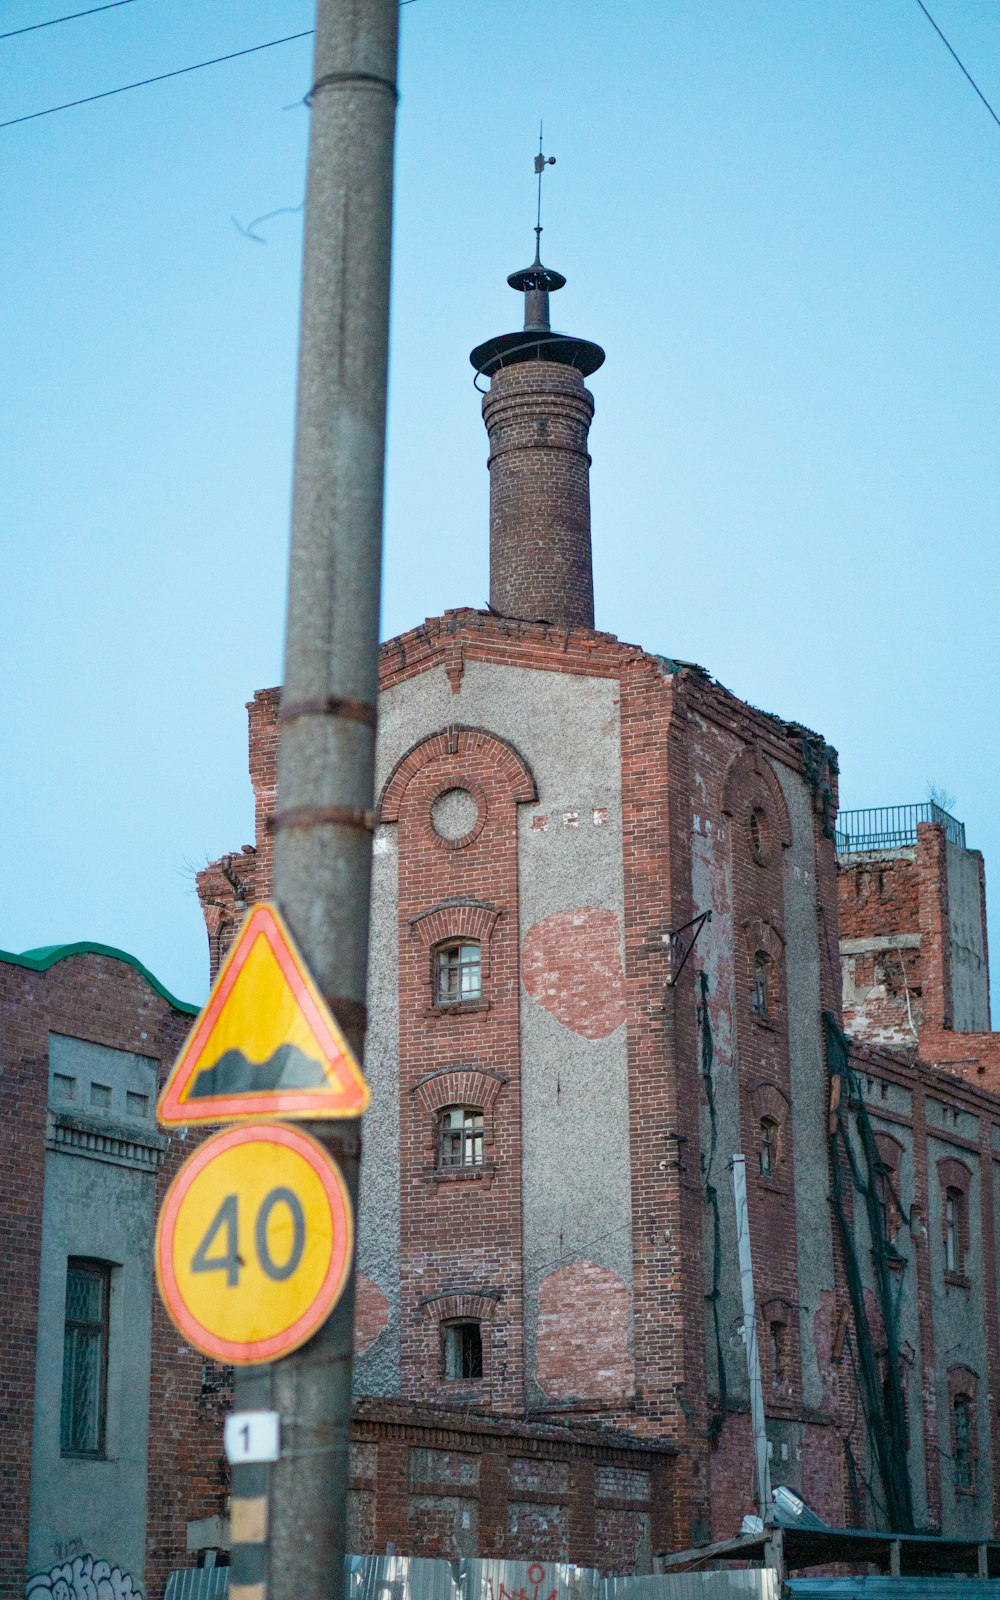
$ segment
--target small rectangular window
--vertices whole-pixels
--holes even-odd
[[[457,1321],[442,1324],[443,1376],[449,1380],[466,1380],[482,1378],[483,1372],[481,1325],[476,1321]]]
[[[443,1168],[478,1166],[483,1164],[483,1113],[481,1109],[469,1107],[449,1107],[439,1114],[439,1165]]]
[[[970,1492],[975,1488],[975,1461],[973,1447],[973,1417],[972,1402],[969,1396],[960,1394],[955,1396],[953,1404],[953,1421],[954,1443],[953,1461],[955,1490]]]
[[[67,1265],[61,1417],[61,1452],[66,1455],[103,1456],[105,1447],[105,1423],[110,1291],[110,1267],[105,1263],[71,1258]]]
[[[454,943],[438,949],[435,977],[435,999],[437,1004],[456,1004],[480,999],[482,992],[481,969],[481,946],[477,943]]]
[[[766,1021],[770,1018],[769,979],[771,963],[770,958],[763,952],[757,952],[754,957],[753,984],[751,995],[751,1006],[753,1013],[760,1019]]]
[[[945,1270],[950,1273],[961,1274],[964,1270],[963,1230],[965,1197],[961,1190],[951,1187],[946,1190],[945,1203],[945,1227],[944,1234],[945,1256]]]

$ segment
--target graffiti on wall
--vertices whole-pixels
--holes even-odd
[[[103,1559],[96,1559],[88,1552],[62,1562],[29,1578],[26,1588],[26,1600],[142,1600],[142,1590],[129,1573]]]

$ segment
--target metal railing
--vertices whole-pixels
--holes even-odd
[[[965,825],[933,801],[912,804],[840,812],[835,838],[836,854],[881,850],[916,844],[918,823],[933,823],[944,827],[947,838],[962,849],[966,848]]]

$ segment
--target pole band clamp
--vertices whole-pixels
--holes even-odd
[[[277,831],[284,828],[295,827],[305,828],[326,825],[342,826],[373,832],[376,824],[375,813],[370,810],[339,806],[315,807],[304,806],[285,809],[267,818],[267,831]]]
[[[278,714],[279,723],[286,724],[302,716],[313,715],[328,715],[365,724],[374,729],[377,725],[377,707],[366,702],[345,698],[318,696],[280,706]]]
[[[398,102],[399,94],[395,83],[391,80],[375,74],[360,72],[346,71],[326,74],[315,82],[304,98],[304,104],[310,108],[317,92],[322,88],[342,86],[357,86],[381,88],[389,90],[393,97],[394,101]]]

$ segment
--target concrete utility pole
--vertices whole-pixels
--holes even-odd
[[[754,1442],[759,1513],[765,1524],[773,1512],[758,1338],[747,1203],[745,1156],[735,1153],[730,1164],[734,1194],[743,1314],[743,1332],[748,1370],[751,1419]]]
[[[274,894],[322,991],[360,1062],[364,1045],[376,713],[398,11],[397,0],[318,0],[308,173],[286,654],[282,700]],[[275,1465],[234,1467],[231,1600],[334,1600],[343,1593],[354,1300],[354,1275],[326,1325],[305,1347],[271,1367],[243,1369],[236,1375],[236,1410],[275,1408],[281,1416],[281,1457]],[[353,1199],[358,1190],[359,1123],[351,1121],[307,1124],[340,1164]]]

